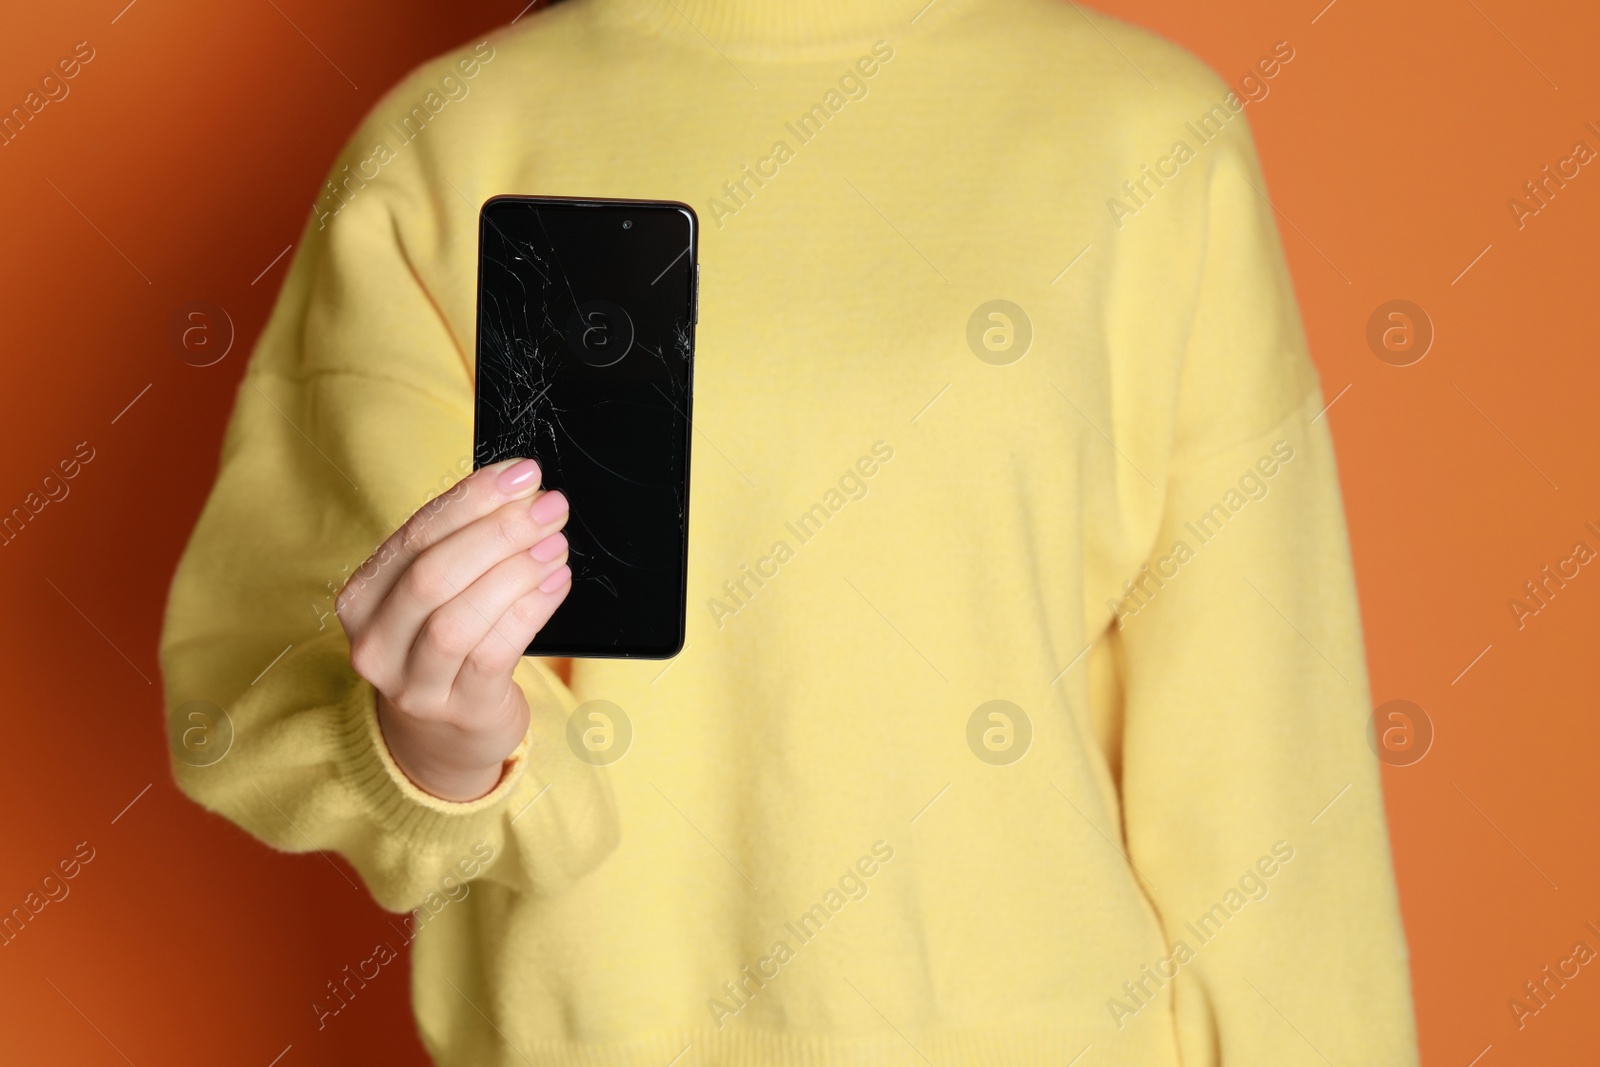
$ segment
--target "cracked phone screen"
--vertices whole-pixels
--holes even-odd
[[[696,258],[695,215],[682,204],[499,197],[486,203],[480,215],[475,461],[478,467],[516,456],[538,460],[547,489],[560,489],[569,499],[568,542],[573,581],[569,595],[526,651],[531,655],[668,657],[682,649],[685,622],[688,491]]]

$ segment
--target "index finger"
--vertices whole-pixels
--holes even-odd
[[[444,538],[511,501],[532,498],[540,491],[542,472],[533,459],[509,459],[479,469],[418,510],[375,551],[349,579],[336,600],[337,611],[347,628],[358,628],[383,601],[416,556]]]

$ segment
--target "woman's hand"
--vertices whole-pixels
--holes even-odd
[[[480,469],[419,510],[374,553],[338,595],[337,613],[350,641],[352,667],[376,689],[379,722],[388,748],[402,771],[421,789],[446,800],[469,801],[490,792],[501,778],[504,761],[524,737],[530,716],[526,700],[511,674],[527,646],[571,590],[567,543],[560,531],[568,518],[568,503],[560,492],[540,492],[541,471],[533,460],[511,460]]]

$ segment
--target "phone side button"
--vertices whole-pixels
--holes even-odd
[[[700,285],[700,266],[697,261],[695,265],[694,280],[694,291],[692,301],[692,324],[698,324],[698,301]]]

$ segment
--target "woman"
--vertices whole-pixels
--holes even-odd
[[[219,763],[176,767],[184,790],[278,848],[339,850],[386,908],[415,911],[415,1007],[423,1039],[440,1064],[1254,1064],[1415,1062],[1410,996],[1376,767],[1364,737],[1368,702],[1361,636],[1328,424],[1239,96],[1190,56],[1153,36],[1059,0],[697,0],[571,0],[417,70],[374,111],[333,170],[240,392],[216,486],[176,578],[163,650],[170,704],[219,703],[237,735]],[[678,199],[697,207],[703,230],[687,647],[672,663],[519,657],[571,586],[561,525],[585,503],[541,490],[536,461],[470,469],[476,207],[502,192]],[[344,1008],[348,985],[312,1005],[320,1026]]]

